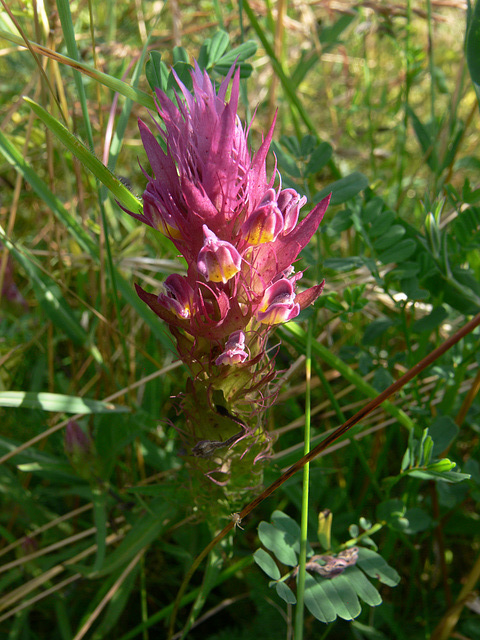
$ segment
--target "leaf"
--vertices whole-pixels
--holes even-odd
[[[326,142],[322,142],[313,152],[306,166],[305,171],[305,176],[313,175],[320,171],[328,162],[332,155],[333,150],[330,144]]]
[[[283,582],[276,582],[275,587],[276,591],[279,597],[283,599],[287,604],[296,604],[297,601],[294,592]]]
[[[122,182],[89,150],[82,142],[66,129],[62,123],[49,113],[41,106],[28,98],[24,97],[24,100],[44,123],[56,136],[113,194],[125,207],[137,213],[142,210],[142,204],[140,200],[132,194]]]
[[[472,80],[476,85],[480,85],[480,2],[477,0],[474,8],[470,15],[470,17],[466,39],[466,54],[467,64]]]
[[[436,172],[439,166],[438,157],[436,153],[434,144],[435,140],[429,128],[422,123],[411,107],[407,104],[406,111],[411,121],[418,141],[423,152],[426,158],[426,162],[432,171]]]
[[[411,256],[417,250],[417,244],[414,239],[409,238],[401,241],[395,245],[390,247],[378,256],[379,259],[384,265],[392,262],[402,262]]]
[[[259,567],[271,578],[274,580],[279,580],[281,576],[280,570],[279,570],[277,565],[271,556],[263,549],[258,549],[253,555],[254,560]]]
[[[351,567],[347,568],[344,574],[348,579],[359,597],[369,606],[378,606],[383,601],[377,589],[373,586],[362,571],[355,566]]]
[[[407,526],[404,530],[404,532],[410,535],[415,534],[428,529],[431,528],[433,521],[431,517],[427,512],[422,509],[418,507],[414,507],[405,511],[405,518],[408,522]]]
[[[298,544],[298,540],[294,539],[287,533],[278,529],[272,525],[266,522],[261,522],[258,528],[258,532],[261,543],[268,549],[275,554],[279,561],[288,566],[296,566],[298,563],[296,554],[293,547]]]
[[[14,391],[5,391],[0,393],[0,406],[9,407],[19,407],[33,409],[40,409],[47,411],[76,414],[105,413],[120,413],[129,411],[128,407],[91,399],[53,393]]]
[[[355,172],[330,184],[315,195],[313,199],[315,203],[319,202],[330,193],[332,194],[330,205],[338,205],[343,203],[352,198],[359,193],[367,188],[369,184],[368,178],[363,174],[359,172]]]
[[[365,573],[371,577],[379,579],[382,583],[392,587],[397,585],[400,580],[399,574],[391,567],[387,563],[379,554],[370,549],[360,547],[359,550],[357,564]]]
[[[220,30],[215,33],[210,42],[210,46],[208,48],[208,59],[207,68],[215,64],[222,56],[225,52],[229,44],[229,35],[224,31]]]
[[[305,605],[315,618],[325,623],[334,621],[337,617],[336,610],[329,598],[324,591],[321,583],[314,579],[308,572],[305,579],[305,586],[304,601]]]
[[[161,89],[162,91],[166,91],[168,79],[168,69],[165,63],[161,59],[161,54],[156,51],[151,51],[149,60],[146,62],[145,72],[148,83],[153,91],[157,88]]]
[[[388,526],[396,530],[403,531],[408,526],[408,522],[404,516],[406,508],[402,500],[398,499],[391,499],[381,503],[377,506],[376,513],[377,520],[381,522],[385,522]]]
[[[389,318],[383,317],[385,318],[378,318],[369,323],[366,328],[364,334],[362,341],[363,344],[368,345],[372,344],[381,336],[392,326],[394,325],[394,321]]]
[[[161,532],[167,528],[170,522],[171,512],[171,508],[163,502],[158,509],[158,513],[151,513],[143,514],[120,544],[106,559],[100,571],[87,571],[87,577],[94,579],[105,576],[119,568],[126,565],[140,550],[150,545],[155,539],[159,537]]]
[[[435,329],[448,317],[448,313],[442,305],[433,309],[430,314],[414,322],[412,326],[412,330],[417,333],[421,333],[426,332],[431,333]]]
[[[399,242],[401,238],[405,235],[406,231],[404,227],[400,225],[392,225],[386,233],[376,239],[373,244],[375,250],[380,251],[386,249]]]
[[[437,457],[444,452],[457,436],[459,431],[459,427],[450,416],[437,416],[430,426],[428,431],[434,443],[432,453],[432,457]]]

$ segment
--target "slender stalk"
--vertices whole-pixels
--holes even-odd
[[[304,465],[303,474],[303,490],[302,497],[301,530],[299,565],[299,569],[297,579],[297,603],[295,621],[295,640],[302,640],[303,636],[303,623],[304,601],[306,570],[306,554],[308,534],[309,488],[309,463]],[[312,343],[313,322],[311,317],[308,327],[306,350],[306,356],[305,371],[306,379],[305,412],[304,455],[308,455],[310,448],[311,404],[311,387]]]

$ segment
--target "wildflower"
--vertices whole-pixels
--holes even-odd
[[[229,477],[240,464],[249,469],[246,482],[251,475],[250,466],[265,455],[254,443],[268,441],[261,428],[261,415],[274,396],[267,388],[274,376],[273,358],[265,353],[268,334],[273,326],[293,319],[322,293],[323,282],[300,292],[296,286],[303,273],[294,274],[293,263],[317,230],[329,202],[328,196],[299,222],[300,210],[307,200],[293,189],[274,189],[275,173],[267,177],[266,160],[273,133],[274,121],[255,154],[250,152],[247,142],[248,127],[244,127],[237,114],[240,74],[232,68],[216,91],[207,73],[194,65],[191,93],[175,75],[180,90],[175,102],[160,90],[156,89],[156,105],[162,124],[156,126],[155,136],[143,121],[139,122],[140,133],[152,173],[142,169],[148,181],[143,198],[143,212],[129,212],[132,216],[168,236],[187,263],[187,273],[169,275],[160,294],[148,293],[136,284],[137,293],[169,327],[176,341],[178,353],[193,374],[182,402],[182,411],[186,419],[185,440],[197,465],[220,458],[222,466],[214,470],[203,468],[207,475],[219,472]],[[234,452],[245,439],[248,447],[240,456]],[[230,85],[230,99],[225,100]]]

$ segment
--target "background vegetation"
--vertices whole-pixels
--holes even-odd
[[[47,2],[1,2],[0,111],[0,292],[0,498],[0,637],[9,639],[164,638],[177,592],[192,562],[239,508],[226,498],[208,515],[210,483],[191,485],[174,426],[182,426],[173,396],[184,392],[186,374],[175,358],[168,332],[134,295],[134,281],[155,289],[167,275],[183,267],[167,240],[128,217],[117,205],[133,206],[146,183],[138,163],[147,162],[135,121],[153,108],[151,83],[161,82],[162,61],[180,70],[200,56],[216,78],[237,58],[244,63],[242,119],[249,121],[255,111],[251,137],[254,149],[278,109],[274,148],[284,187],[293,185],[314,203],[332,190],[332,202],[317,237],[302,254],[306,285],[326,277],[325,295],[295,323],[277,330],[280,394],[268,417],[276,451],[263,470],[266,486],[303,455],[306,412],[313,445],[460,328],[480,307],[480,212],[478,106],[479,15],[461,1],[260,2]],[[474,589],[480,573],[479,334],[476,329],[311,464],[307,535],[313,554],[338,553],[356,543],[362,548],[361,579],[349,569],[336,579],[303,578],[306,608],[294,637],[367,639],[480,638],[479,598]],[[174,633],[189,625],[189,639],[292,638],[297,605],[293,603],[303,489],[301,474],[295,474],[217,545],[186,586]],[[76,441],[64,441],[69,418],[82,430]],[[353,587],[365,604],[351,609]],[[464,40],[469,26],[468,68]]]

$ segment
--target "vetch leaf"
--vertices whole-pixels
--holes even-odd
[[[338,205],[343,203],[350,199],[368,187],[369,184],[368,179],[365,175],[359,172],[353,172],[353,173],[338,180],[330,184],[319,192],[315,194],[314,199],[315,204],[319,202],[330,193],[332,194],[330,205]]]
[[[259,567],[271,578],[274,580],[279,580],[281,576],[280,570],[271,556],[263,549],[258,549],[253,555],[254,560]]]
[[[393,262],[401,262],[409,258],[415,251],[417,247],[415,240],[408,238],[397,243],[381,253],[378,257],[383,264],[387,264]]]
[[[445,415],[436,417],[428,430],[433,442],[432,456],[437,457],[444,452],[457,436],[459,431],[459,427],[450,416]]]
[[[283,582],[276,582],[275,587],[276,591],[279,597],[284,600],[288,604],[296,604],[297,601],[294,592]]]
[[[261,522],[258,528],[258,532],[261,543],[268,549],[274,553],[280,562],[288,566],[296,566],[298,563],[297,556],[293,548],[298,542],[285,532],[278,529],[272,525],[266,522]]]
[[[379,554],[370,549],[360,547],[359,550],[357,564],[365,573],[371,577],[379,579],[382,583],[392,587],[397,585],[400,580],[399,574],[391,567],[387,563]]]
[[[334,621],[337,617],[336,610],[326,593],[324,592],[323,585],[307,573],[305,580],[305,588],[304,599],[305,605],[315,618],[325,623]]]
[[[473,12],[471,12],[466,39],[466,54],[467,64],[472,80],[476,85],[480,85],[480,2],[477,0],[474,7]]]
[[[378,606],[382,601],[380,594],[376,588],[372,585],[363,572],[359,570],[355,565],[346,569],[345,574],[353,588],[354,588],[358,596],[369,606]]]

